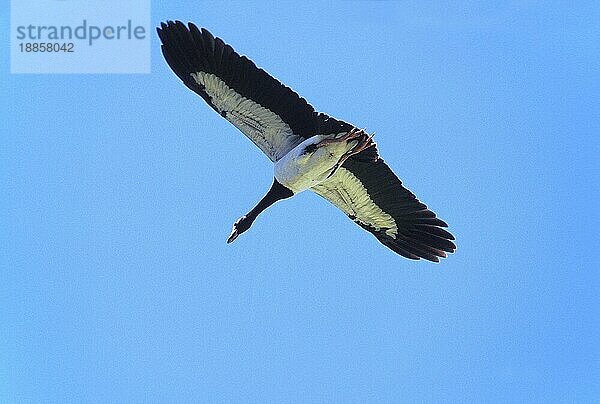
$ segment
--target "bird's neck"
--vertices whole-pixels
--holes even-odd
[[[253,222],[260,213],[276,202],[282,199],[288,198],[294,195],[291,190],[284,186],[275,179],[271,187],[267,193],[251,211],[246,215],[246,219]]]

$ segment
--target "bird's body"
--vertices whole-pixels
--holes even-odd
[[[343,145],[337,144],[331,147],[316,149],[314,153],[306,152],[307,149],[310,150],[310,146],[314,145],[324,137],[324,135],[318,135],[306,140],[290,151],[274,164],[274,177],[277,181],[296,194],[312,187],[318,184],[327,178],[338,159],[345,151]]]
[[[291,150],[274,164],[274,176],[276,180],[296,194],[318,185],[332,176],[342,163],[345,158],[351,154],[353,150],[370,143],[370,138],[362,133],[358,133],[359,139],[353,138],[347,138],[348,134],[341,133],[332,135],[317,135],[307,139]]]
[[[274,180],[271,188],[255,208],[235,222],[228,243],[232,241],[249,228],[258,215],[273,203],[309,189],[329,200],[360,226],[374,235],[382,243],[399,254],[412,259],[424,258],[434,262],[454,251],[453,236],[442,228],[448,226],[407,190],[380,157],[371,136],[347,123],[317,112],[303,99],[269,75],[244,56],[240,56],[220,39],[190,23],[189,28],[180,22],[162,23],[158,31],[162,44],[162,51],[169,65],[188,87],[198,94],[216,111],[240,130],[266,154],[274,164]]]

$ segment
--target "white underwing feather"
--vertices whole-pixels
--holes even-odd
[[[386,234],[395,239],[398,233],[398,228],[396,223],[392,216],[385,212],[378,206],[373,201],[369,196],[368,191],[356,177],[347,169],[340,167],[330,178],[313,187],[312,190],[327,199],[339,208],[346,214],[355,218],[355,220],[372,227],[377,230],[383,230]]]
[[[244,97],[228,86],[216,75],[200,71],[191,74],[195,81],[202,86],[210,98],[212,103],[221,114],[249,138],[274,162],[278,160],[297,145],[304,139],[294,134],[288,124],[283,121],[280,117],[268,109],[253,101]]]

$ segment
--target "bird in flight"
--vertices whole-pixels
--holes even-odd
[[[206,103],[248,137],[274,164],[274,180],[270,189],[254,208],[235,222],[227,242],[231,243],[241,234],[249,229],[259,214],[277,201],[291,197],[305,190],[310,190],[328,200],[340,209],[352,220],[393,251],[409,259],[424,259],[436,262],[455,250],[454,237],[444,229],[447,225],[406,189],[380,156],[371,135],[353,125],[318,112],[303,98],[253,63],[250,59],[235,52],[233,48],[203,28],[199,29],[191,22],[187,26],[179,21],[170,21],[157,28],[163,54],[169,66],[185,85],[204,99]]]

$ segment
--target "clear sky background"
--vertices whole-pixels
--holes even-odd
[[[152,25],[167,19],[189,20],[212,31],[305,97],[318,109],[375,132],[382,156],[411,190],[449,224],[459,250],[440,264],[409,261],[392,253],[326,201],[309,192],[274,205],[231,246],[225,243],[233,222],[259,200],[272,182],[272,164],[240,133],[177,80],[164,61],[154,32],[151,75],[9,75],[8,46],[1,49],[0,169],[0,401],[43,400],[135,401],[174,400],[308,402],[389,401],[597,401],[600,395],[598,214],[600,106],[600,3],[591,1],[537,6],[519,1],[418,6],[386,2],[303,3],[195,2],[182,6],[153,2]],[[3,4],[1,43],[8,44],[8,8]]]

